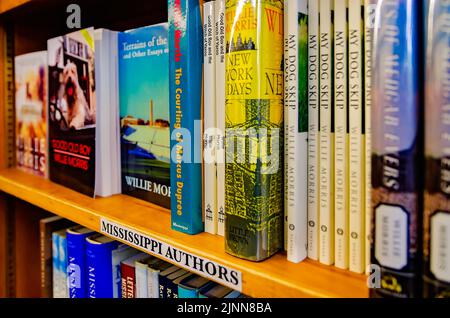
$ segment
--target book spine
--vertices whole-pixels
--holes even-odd
[[[53,294],[53,298],[60,298],[60,288],[61,290],[60,284],[60,280],[59,278],[61,274],[60,273],[59,249],[59,235],[53,232],[52,237],[52,259],[53,265],[52,276]]]
[[[167,277],[159,275],[159,298],[167,298],[167,292],[166,292],[168,281]]]
[[[114,290],[112,262],[112,250],[117,248],[118,244],[117,242],[111,242],[103,244],[90,243],[89,240],[86,245],[86,256],[87,274],[88,296],[90,298],[114,298]]]
[[[178,298],[178,287],[173,281],[169,280],[168,279],[165,289],[165,298],[169,298],[167,299],[174,298]]]
[[[198,291],[197,289],[189,288],[179,285],[178,288],[178,298],[188,298],[190,299],[195,298],[199,298]]]
[[[147,265],[136,262],[135,266],[136,286],[136,298],[149,298],[148,295],[148,282],[147,269]]]
[[[41,298],[49,298],[53,295],[51,282],[52,278],[48,274],[52,272],[48,270],[47,264],[51,261],[48,259],[49,255],[48,249],[53,248],[53,244],[50,248],[47,241],[46,236],[45,224],[40,223],[40,264],[41,292],[40,294]]]
[[[347,20],[348,0],[335,0],[334,6],[335,10],[334,47],[334,80],[335,86],[334,97],[335,119],[335,206],[335,266],[342,269],[348,269],[348,244],[349,240],[348,223],[349,216],[348,195],[348,117],[348,27]]]
[[[172,229],[190,234],[197,234],[204,230],[202,215],[202,191],[197,190],[202,188],[201,143],[197,142],[201,139],[202,87],[203,37],[201,15],[201,8],[198,0],[168,0],[169,31],[169,65],[171,136],[171,155],[173,152],[171,163],[171,211]]]
[[[203,43],[204,49],[203,53],[204,61],[204,127],[203,150],[203,155],[204,161],[203,165],[204,173],[204,200],[205,232],[213,234],[217,234],[218,215],[217,212],[217,190],[216,167],[216,98],[215,93],[216,89],[215,80],[215,21],[215,1],[208,1],[203,4],[203,30],[204,38]]]
[[[60,298],[70,298],[69,288],[70,284],[69,277],[68,278],[69,272],[69,265],[67,240],[67,236],[60,236],[59,239],[59,275],[58,279],[59,283],[58,283],[60,290]]]
[[[269,257],[278,251],[283,245],[283,128],[284,124],[283,105],[283,2],[275,2],[267,0],[258,0],[250,2],[245,0],[226,1],[227,26],[226,31],[227,46],[226,61],[226,196],[226,229],[225,238],[226,252],[235,256],[255,261],[259,261]],[[234,27],[245,23],[249,28],[239,30]]]
[[[147,272],[147,292],[148,298],[159,298],[159,271],[155,271],[148,267]]]
[[[365,188],[364,176],[365,160],[364,140],[363,83],[362,77],[363,63],[363,40],[362,21],[363,23],[361,0],[349,0],[349,215],[349,226],[350,236],[349,240],[350,244],[349,249],[349,270],[360,274],[365,270],[364,265],[364,249],[365,237],[364,233],[365,227],[364,218],[365,214],[364,203],[364,186]]]
[[[411,297],[418,297],[419,256],[420,252],[421,196],[418,192],[420,188],[420,153],[421,149],[420,114],[419,107],[421,91],[420,86],[422,63],[420,56],[419,35],[422,31],[418,17],[420,2],[413,0],[392,0],[378,2],[374,36],[374,54],[373,81],[374,99],[372,105],[372,203],[374,207],[374,245],[372,249],[372,264],[380,266],[381,288],[371,289],[372,296]]]
[[[320,149],[319,153],[320,161],[320,202],[319,217],[320,225],[319,248],[319,261],[324,264],[331,265],[334,263],[334,110],[333,61],[334,57],[333,52],[333,45],[334,29],[333,24],[334,4],[334,0],[320,0],[319,4],[320,8],[320,19],[319,23],[320,35]]]
[[[307,191],[308,115],[308,9],[306,0],[287,0],[285,4],[284,64],[285,70],[284,74],[285,84],[284,108],[285,134],[285,212],[288,226],[285,230],[287,237],[287,250],[288,260],[295,263],[302,261],[307,255]]]
[[[428,24],[426,47],[425,130],[425,171],[424,216],[424,227],[423,231],[424,243],[424,298],[450,298],[450,169],[450,123],[448,119],[450,115],[450,94],[450,64],[449,60],[450,44],[450,36],[448,32],[450,5],[447,1],[430,0],[428,16],[426,20]]]
[[[69,282],[69,298],[87,298],[86,273],[86,258],[85,254],[86,250],[85,235],[73,235],[68,232],[67,235],[67,256],[68,262],[67,275]]]
[[[364,84],[365,88],[364,101],[365,112],[364,110],[365,122],[365,205],[365,235],[366,239],[365,244],[365,256],[366,274],[369,274],[370,254],[370,248],[372,239],[371,234],[372,230],[371,229],[373,221],[372,213],[371,190],[371,130],[371,116],[372,94],[372,61],[373,39],[374,20],[375,18],[376,7],[378,0],[365,0],[364,7],[365,16],[364,19],[364,42],[365,56],[364,60],[365,74]]]
[[[320,143],[320,124],[319,120],[320,106],[320,100],[319,95],[320,91],[319,74],[320,47],[319,20],[319,2],[316,0],[308,0],[308,231],[308,258],[315,260],[319,260],[319,204],[320,198],[319,179],[320,163],[319,159]]]
[[[217,175],[217,196],[218,226],[217,231],[219,235],[224,236],[225,230],[225,53],[226,49],[225,36],[226,25],[225,6],[225,0],[215,0],[215,22],[216,46],[215,50],[216,55],[215,59],[216,67],[216,107],[217,143],[216,147]]]
[[[132,266],[122,263],[121,266],[121,283],[122,287],[121,290],[122,294],[122,298],[136,298],[135,281],[135,268]]]

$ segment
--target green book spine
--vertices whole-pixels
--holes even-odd
[[[225,205],[226,219],[225,239],[227,252],[235,256],[255,261],[260,261],[269,257],[279,250],[283,244],[283,118],[283,1],[258,0],[254,1],[238,0],[228,0],[226,4],[226,132],[226,201]]]

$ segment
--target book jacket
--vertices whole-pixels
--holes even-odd
[[[283,143],[284,125],[283,102],[284,89],[283,68],[283,18],[284,14],[282,1],[259,0],[250,2],[244,0],[226,1],[226,43],[226,175],[225,238],[226,252],[235,256],[255,261],[260,261],[271,256],[283,246],[283,212],[284,208],[283,159]]]
[[[16,124],[15,128],[16,136],[16,162],[18,167],[41,176],[47,176],[47,154],[48,150],[47,143],[47,51],[41,51],[18,56],[15,59],[15,104],[16,110],[15,114]]]
[[[203,37],[200,0],[168,0],[169,31],[169,69],[171,144],[171,202],[172,229],[190,234],[197,234],[204,230],[202,215],[202,160],[201,155],[202,125],[201,121],[202,111]]]
[[[450,62],[449,58],[450,46],[449,23],[450,15],[450,2],[437,0],[430,0],[429,4],[426,63],[425,134],[425,155],[426,165],[424,203],[424,233],[424,296],[428,298],[450,298],[450,137],[450,123],[448,119],[450,115],[450,93]]]
[[[371,296],[406,297],[418,297],[419,270],[421,249],[420,244],[421,214],[421,184],[420,179],[421,159],[420,102],[421,90],[419,83],[421,76],[422,62],[420,58],[421,45],[419,44],[421,27],[418,17],[421,4],[415,0],[392,0],[378,2],[374,36],[374,52],[372,118],[372,202],[374,217],[374,240],[372,248],[372,264],[380,266],[381,272],[381,288],[371,289]]]
[[[48,112],[49,116],[49,175],[51,180],[58,183],[90,196],[94,196],[95,188],[95,144],[96,110],[94,63],[94,28],[88,28],[48,40],[48,44],[49,102]]]
[[[121,145],[122,193],[137,197],[170,209],[170,132],[169,109],[169,96],[167,87],[169,86],[169,77],[168,26],[166,22],[158,25],[149,26],[119,33],[119,78]]]

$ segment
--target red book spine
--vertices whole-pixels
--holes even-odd
[[[134,266],[129,265],[122,263],[121,266],[121,284],[122,298],[135,298],[135,270]]]

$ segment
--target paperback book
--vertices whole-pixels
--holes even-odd
[[[349,174],[349,230],[350,234],[349,241],[349,269],[354,272],[361,273],[365,271],[364,261],[365,259],[364,249],[365,237],[364,233],[365,227],[364,218],[365,214],[364,203],[364,189],[365,185],[364,178],[365,161],[364,116],[363,93],[364,95],[363,78],[363,12],[361,4],[361,0],[349,0],[349,79]]]
[[[48,98],[47,91],[47,51],[40,51],[15,57],[15,123],[16,145],[16,163],[19,168],[32,173],[42,176],[47,176],[47,156],[48,152],[47,137],[47,102]]]
[[[308,162],[308,226],[307,230],[308,248],[308,258],[315,260],[319,260],[319,202],[320,198],[319,187],[320,183],[319,178],[320,163],[319,159],[320,143],[320,124],[319,120],[320,108],[320,97],[319,68],[320,50],[319,45],[320,41],[319,26],[319,1],[315,0],[308,0]]]
[[[448,32],[450,4],[445,1],[431,0],[429,4],[429,11],[427,21],[426,61],[425,114],[425,166],[424,221],[423,235],[424,239],[424,297],[429,298],[450,298],[450,270],[449,266],[450,246],[450,181],[449,177],[450,167],[450,141],[448,137],[450,133],[450,123],[447,119],[450,115],[450,96],[448,92],[450,88],[450,66],[449,62],[450,42],[450,36]]]
[[[120,110],[122,193],[127,194],[170,209],[170,130],[169,107],[169,95],[167,87],[169,86],[169,76],[168,27],[167,22],[119,33],[119,82]]]
[[[334,178],[335,186],[335,239],[334,243],[335,253],[335,266],[342,269],[348,269],[348,255],[349,233],[348,229],[349,215],[348,189],[349,187],[348,162],[349,158],[348,153],[348,138],[349,134],[348,129],[348,68],[348,21],[347,17],[348,7],[348,0],[335,0],[334,5],[335,10],[334,29],[334,66],[335,64],[334,79],[335,86],[334,95],[335,121],[335,156],[334,160],[335,164]]]
[[[287,256],[289,261],[297,263],[307,257],[307,210],[308,206],[307,195],[308,111],[308,5],[306,0],[289,0],[285,2],[284,15],[284,78],[285,82],[284,99],[285,145],[285,219],[287,216],[287,229],[285,226],[287,249]]]
[[[420,58],[421,45],[418,35],[422,31],[419,16],[422,4],[414,0],[397,0],[393,1],[382,1],[378,3],[374,35],[374,59],[372,85],[374,91],[372,107],[372,205],[374,209],[374,237],[372,249],[372,263],[381,267],[381,288],[371,289],[371,296],[404,297],[418,297],[421,217],[421,184],[419,176],[421,167],[420,156],[421,149],[420,142],[420,104],[421,89],[419,82],[422,77],[421,71],[423,63]]]
[[[334,264],[334,86],[333,82],[334,58],[334,27],[333,23],[334,17],[334,0],[319,0],[320,20],[320,39],[319,43],[320,47],[320,100],[320,147],[319,151],[320,165],[320,200],[319,219],[320,223],[319,246],[319,261],[324,264],[329,265]]]

